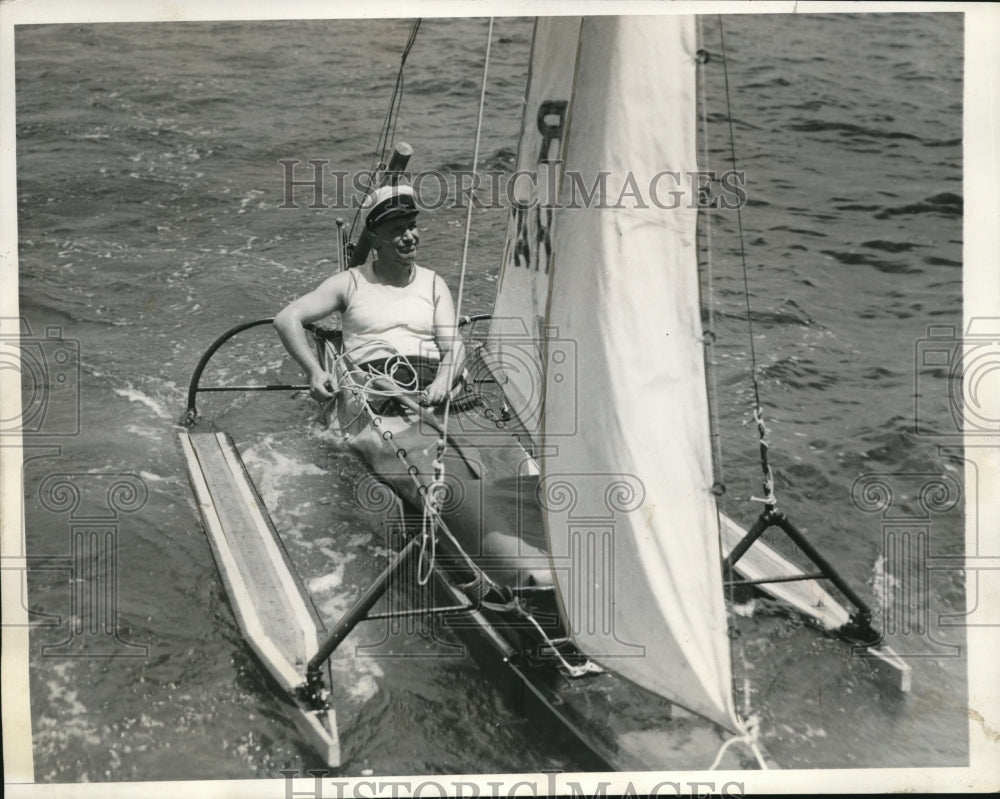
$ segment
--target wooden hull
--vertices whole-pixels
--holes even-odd
[[[328,765],[339,766],[341,757],[334,710],[316,710],[300,699],[298,690],[305,681],[307,664],[325,630],[284,550],[261,499],[248,476],[231,438],[223,432],[180,432],[180,440],[193,489],[222,581],[242,634],[288,702],[288,712],[310,747],[319,753]]]

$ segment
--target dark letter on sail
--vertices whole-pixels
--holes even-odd
[[[541,103],[538,110],[537,121],[538,130],[542,135],[538,163],[549,163],[558,159],[558,150],[554,159],[549,156],[552,141],[561,142],[567,102],[563,100],[557,101],[548,100]],[[550,117],[556,117],[556,122],[548,121]]]

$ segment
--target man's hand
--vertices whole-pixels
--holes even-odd
[[[310,375],[310,396],[315,400],[320,401],[332,399],[333,395],[331,392],[333,381],[332,375],[326,371],[318,370]]]
[[[439,371],[438,375],[427,388],[420,394],[419,398],[420,404],[431,405],[435,405],[444,402],[448,394],[447,381],[447,374],[442,375]]]

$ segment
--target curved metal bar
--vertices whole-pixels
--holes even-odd
[[[197,419],[196,396],[200,389],[198,385],[202,374],[208,363],[218,349],[228,340],[238,334],[250,328],[272,323],[274,318],[266,318],[239,324],[228,330],[215,340],[204,353],[196,367],[189,386],[187,402],[187,408],[184,419],[184,424],[190,426]]]
[[[465,316],[461,316],[459,319],[459,327],[463,327],[467,325],[473,325],[480,321],[488,320],[492,318],[492,314],[475,314],[477,315]]]
[[[252,328],[272,323],[274,317],[269,317],[239,324],[226,331],[211,344],[202,356],[195,369],[190,382],[187,399],[187,407],[183,421],[186,426],[192,425],[198,416],[196,404],[197,393],[205,391],[214,392],[236,390],[300,390],[306,386],[291,385],[255,386],[211,386],[203,388],[199,386],[201,377],[210,360],[222,345],[240,333]],[[491,318],[491,314],[481,314],[462,317],[459,322],[459,327],[473,326],[478,322]],[[304,325],[310,331],[316,333],[315,325]]]

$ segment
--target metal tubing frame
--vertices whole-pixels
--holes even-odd
[[[822,573],[820,577],[828,579],[856,608],[843,632],[856,636],[871,637],[881,642],[881,635],[871,627],[872,613],[871,608],[850,586],[841,576],[829,561],[827,561],[785,515],[769,506],[763,512],[745,536],[733,549],[723,562],[724,574],[731,576],[733,567],[768,528],[776,526],[781,529],[812,562]],[[757,585],[781,580],[756,580],[749,584]]]
[[[200,378],[208,363],[220,347],[230,339],[247,329],[272,323],[274,318],[269,317],[239,324],[229,329],[215,340],[203,354],[196,367],[189,385],[186,414],[184,420],[186,425],[191,425],[197,417],[196,398],[199,391],[212,390],[228,390],[222,387],[212,387],[208,389],[203,389],[199,387]],[[231,390],[262,390],[257,388],[240,387]]]
[[[847,599],[855,605],[861,616],[870,621],[872,613],[870,608],[840,575],[836,570],[783,514],[777,513],[775,522],[827,577]]]
[[[196,366],[189,385],[186,411],[183,421],[186,426],[192,425],[198,417],[196,402],[198,393],[213,392],[268,391],[307,391],[310,387],[305,384],[278,384],[215,386],[199,386],[201,377],[209,362],[218,350],[228,341],[246,330],[272,323],[274,318],[270,317],[237,324],[215,339],[204,353]],[[322,359],[323,339],[315,325],[311,323],[303,326],[307,330],[315,335],[318,356]]]
[[[724,574],[731,573],[734,566],[766,530],[775,523],[773,508],[767,507],[744,537],[737,544],[723,562],[723,568]]]
[[[821,572],[817,573],[805,573],[791,576],[781,577],[763,578],[755,580],[726,580],[723,585],[730,586],[746,586],[763,585],[777,583],[825,579],[826,575]]]
[[[468,613],[476,607],[471,603],[460,605],[443,606],[427,608],[416,608],[408,610],[380,613],[369,613],[360,621],[386,620],[408,618],[415,616],[448,616]]]
[[[354,628],[367,617],[368,612],[386,592],[392,579],[419,548],[420,539],[415,537],[410,540],[393,561],[382,572],[347,612],[340,619],[321,643],[315,655],[310,659],[307,669],[307,682],[311,683],[314,678],[319,676],[319,669]]]

